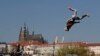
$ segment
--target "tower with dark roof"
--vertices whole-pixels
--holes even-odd
[[[26,26],[26,24],[24,24],[24,27],[21,27],[19,37],[19,41],[26,41],[28,36],[29,32]]]

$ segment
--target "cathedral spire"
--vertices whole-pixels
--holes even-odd
[[[27,37],[29,35],[29,31],[27,26]]]
[[[19,38],[19,42],[21,39],[21,37],[22,33],[21,35],[22,31],[22,26],[20,29]]]
[[[28,35],[26,24],[25,22],[24,24],[24,28],[23,26],[24,30],[24,39],[25,41]]]
[[[26,31],[27,30],[26,23],[24,23],[24,31]]]
[[[20,34],[22,31],[22,26],[20,29]]]
[[[34,37],[34,27],[33,25],[33,30],[32,34]]]
[[[26,41],[29,34],[28,27],[26,27],[26,23],[25,22],[23,27],[21,27],[19,37],[19,41]]]
[[[34,30],[32,33],[33,37],[34,35]]]

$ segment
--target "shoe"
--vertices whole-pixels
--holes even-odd
[[[85,15],[88,17],[90,17],[88,13]]]
[[[64,30],[66,31],[70,31],[65,27]]]
[[[67,31],[67,28],[65,26],[64,30]]]

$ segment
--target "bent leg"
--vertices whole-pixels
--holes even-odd
[[[77,16],[78,17],[74,17],[73,19],[78,20],[82,19],[81,18]]]
[[[75,22],[74,23],[74,24],[79,23],[81,22],[79,21]]]
[[[90,17],[89,16],[88,14],[84,14],[81,18],[82,19],[86,17]]]

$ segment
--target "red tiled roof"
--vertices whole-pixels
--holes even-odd
[[[92,43],[80,42],[70,42],[58,43],[54,43],[42,44],[40,42],[36,41],[20,41],[16,42],[10,43],[11,45],[15,45],[19,44],[23,46],[34,44],[36,44],[42,46],[46,46],[59,45],[72,44],[77,44],[85,46],[100,46],[100,43]]]
[[[100,46],[100,43],[88,43],[87,46]]]
[[[40,42],[36,41],[19,41],[17,42],[10,43],[8,44],[15,45],[19,44],[23,46],[34,44],[40,44]]]
[[[87,46],[87,44],[82,42],[66,42],[62,43],[55,43],[45,44],[41,44],[41,46],[47,46],[56,45],[60,45],[71,44],[78,44],[83,46]]]

